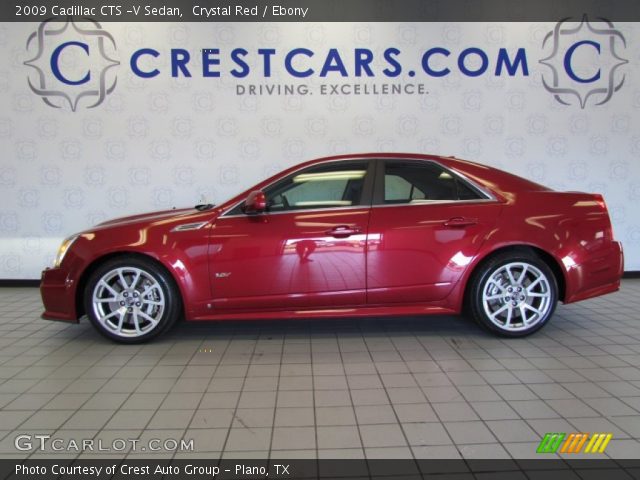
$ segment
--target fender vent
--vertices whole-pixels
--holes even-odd
[[[175,232],[179,232],[186,231],[197,230],[205,226],[208,222],[204,221],[206,222],[200,222],[177,225],[170,231]]]

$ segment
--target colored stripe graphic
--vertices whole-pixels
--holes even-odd
[[[600,433],[593,435],[585,450],[585,453],[603,453],[605,450],[612,437],[612,433]]]
[[[565,433],[547,433],[543,438],[538,447],[536,453],[555,453],[562,441],[566,435]]]
[[[558,432],[554,432],[545,434],[536,451],[538,453],[554,454],[556,452],[564,454],[576,454],[580,453],[585,445],[584,453],[604,453],[605,450],[612,438],[612,433],[595,433],[593,434],[581,432],[574,432],[569,434]]]
[[[579,453],[587,439],[589,438],[589,433],[571,433],[567,438],[560,451],[560,453]]]

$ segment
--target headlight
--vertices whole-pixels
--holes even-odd
[[[73,243],[78,237],[80,235],[73,235],[66,238],[61,244],[57,252],[54,262],[54,267],[59,268],[65,255]]]

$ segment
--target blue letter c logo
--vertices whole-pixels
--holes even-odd
[[[76,81],[70,80],[63,76],[59,68],[59,57],[63,50],[69,46],[77,46],[83,49],[89,55],[89,48],[87,44],[75,41],[69,41],[58,46],[53,52],[50,63],[51,63],[51,69],[54,75],[59,81],[68,85],[78,85],[86,83],[90,80],[90,71],[81,79]]]
[[[582,78],[576,75],[577,74],[573,71],[572,62],[572,57],[574,53],[577,48],[583,45],[590,45],[594,47],[599,55],[600,51],[600,44],[593,41],[583,40],[572,45],[567,51],[564,58],[564,67],[566,72],[572,80],[581,83],[591,83],[600,79],[600,69],[590,78]]]

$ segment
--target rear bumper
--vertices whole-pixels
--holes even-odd
[[[624,256],[621,242],[613,241],[608,248],[601,251],[583,263],[570,268],[567,273],[567,289],[564,303],[570,303],[614,292],[620,289],[620,283],[624,268]]]
[[[41,276],[40,291],[42,300],[45,310],[41,316],[43,319],[78,323],[75,301],[75,282],[69,278],[67,272],[57,268],[51,268],[43,271]]]

